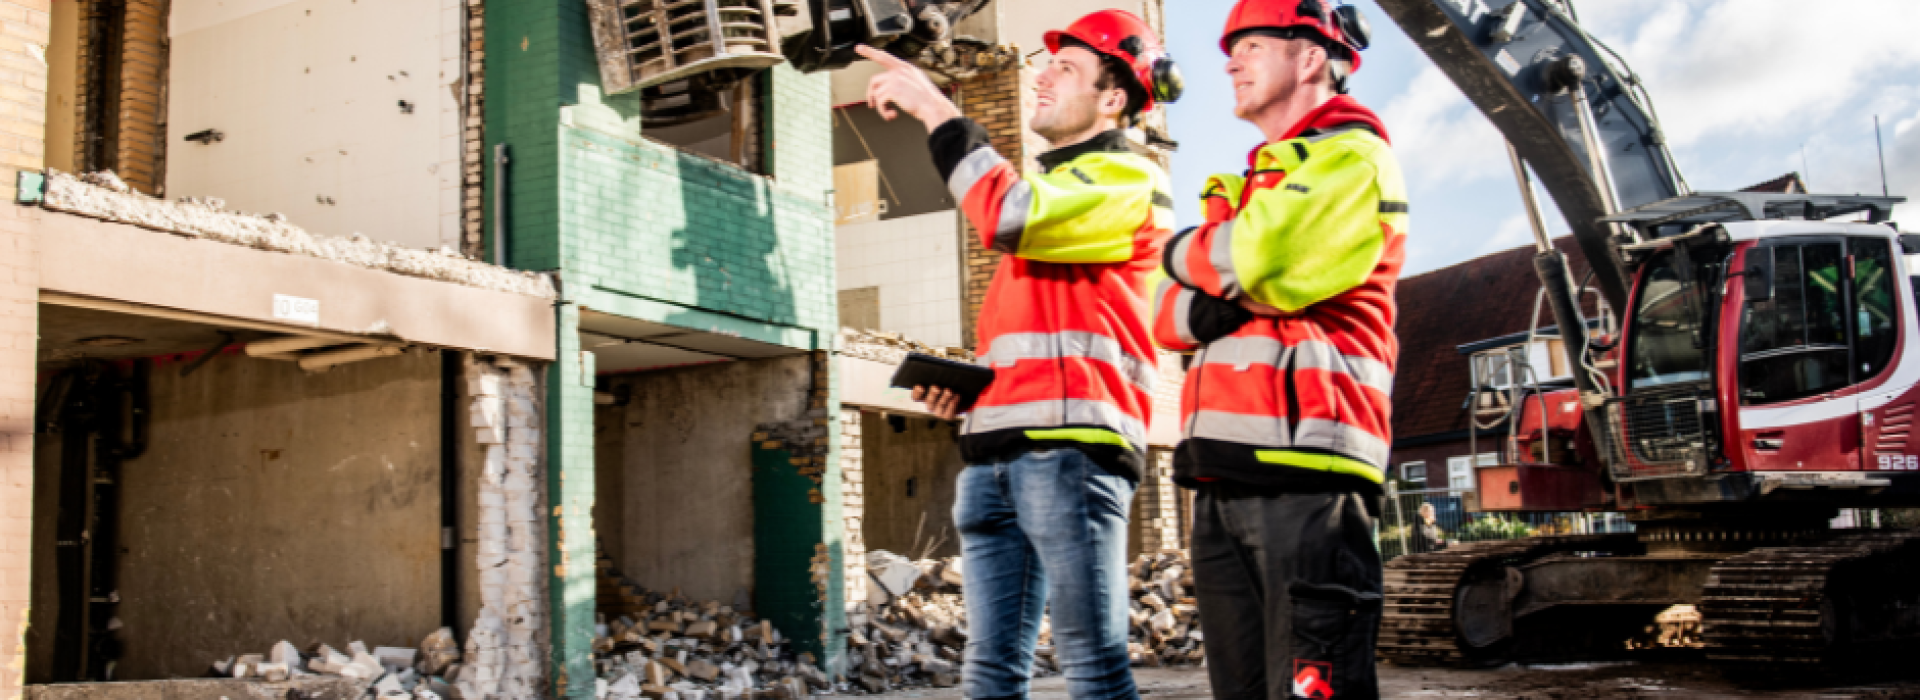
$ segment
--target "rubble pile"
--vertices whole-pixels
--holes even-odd
[[[900,364],[908,353],[915,352],[958,361],[975,362],[974,354],[968,349],[956,347],[934,347],[906,337],[898,333],[848,328],[841,328],[839,351],[843,354],[888,364]]]
[[[1197,604],[1192,596],[1193,582],[1192,571],[1187,553],[1183,551],[1170,551],[1157,554],[1142,554],[1129,568],[1131,602],[1130,613],[1130,657],[1136,666],[1152,666],[1198,664],[1204,660],[1204,638],[1197,613]]]
[[[870,587],[871,614],[850,616],[851,643],[859,653],[851,658],[848,676],[869,692],[880,692],[890,687],[920,685],[948,686],[958,683],[958,670],[967,638],[963,592],[963,560],[957,557],[912,561],[882,549],[868,552],[868,568],[875,585]],[[1196,665],[1204,660],[1204,643],[1192,590],[1191,569],[1185,552],[1171,552],[1140,556],[1130,567],[1130,659],[1136,666]],[[1042,620],[1036,652],[1035,675],[1058,673],[1062,667],[1054,652],[1049,621]]]
[[[962,558],[912,560],[884,550],[868,551],[869,601],[852,605],[848,613],[849,647],[844,674],[830,677],[811,654],[796,652],[769,621],[755,618],[743,591],[732,603],[690,600],[679,594],[650,591],[619,576],[602,555],[601,619],[594,644],[598,700],[793,700],[815,693],[882,692],[911,687],[959,685],[967,632]],[[1130,566],[1130,655],[1135,666],[1199,664],[1204,658],[1203,639],[1191,592],[1193,578],[1184,552],[1142,556]],[[1041,621],[1034,672],[1037,677],[1061,672],[1048,621]]]
[[[390,243],[377,243],[358,233],[346,238],[315,235],[288,221],[284,214],[274,213],[261,215],[228,210],[224,200],[211,197],[189,197],[172,200],[151,197],[134,190],[110,170],[77,175],[47,169],[42,204],[49,209],[259,249],[320,258],[398,274],[544,298],[558,296],[552,279],[548,274],[511,270],[467,258],[451,249],[421,250]]]
[[[781,698],[791,700],[834,688],[834,684],[810,653],[792,653],[790,642],[767,620],[754,618],[742,596],[731,605],[715,601],[696,602],[677,594],[652,593],[625,581],[620,596],[630,612],[597,623],[594,653],[597,674],[596,697],[601,700],[707,700]]]
[[[370,650],[362,641],[350,642],[345,653],[325,643],[316,644],[304,654],[288,641],[280,641],[266,654],[244,654],[216,661],[211,666],[211,675],[246,680],[277,682],[312,676],[334,676],[366,684],[373,697],[414,700],[479,699],[476,695],[463,695],[455,688],[475,669],[462,666],[460,653],[451,629],[441,628],[425,638],[418,648],[376,647]]]

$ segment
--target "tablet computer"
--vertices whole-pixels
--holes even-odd
[[[959,361],[941,358],[919,353],[909,353],[891,379],[891,387],[911,389],[916,386],[939,387],[959,394],[961,398],[960,408],[964,410],[970,407],[993,381],[995,374],[993,369]]]

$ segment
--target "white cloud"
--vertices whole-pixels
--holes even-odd
[[[1907,0],[1862,0],[1834,4],[1811,14],[1802,0],[1720,0],[1709,3],[1636,3],[1624,8],[1608,3],[1586,3],[1582,8],[1607,6],[1603,22],[1587,17],[1590,31],[1619,50],[1647,84],[1671,141],[1682,148],[1709,136],[1762,135],[1824,119],[1844,109],[1858,107],[1861,96],[1881,88],[1879,74],[1920,64],[1920,42],[1912,39],[1912,28],[1920,25],[1920,4]],[[1638,17],[1637,26],[1622,27]]]
[[[1393,139],[1395,154],[1415,184],[1439,184],[1460,185],[1484,178],[1503,175],[1510,170],[1502,136],[1465,98],[1462,94],[1437,67],[1428,63],[1410,83],[1407,90],[1389,101],[1379,113]]]
[[[1530,244],[1533,239],[1530,225],[1524,212],[1509,216],[1499,224],[1492,236],[1486,239],[1474,254],[1475,257]]]

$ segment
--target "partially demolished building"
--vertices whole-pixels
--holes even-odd
[[[830,678],[863,651],[847,631],[867,600],[866,546],[951,555],[952,432],[885,384],[904,337],[840,331],[848,297],[849,239],[886,255],[918,244],[835,227],[836,177],[854,108],[834,109],[848,75],[804,74],[785,63],[730,68],[728,81],[691,80],[678,94],[610,84],[588,0],[0,0],[0,336],[0,698],[237,697],[262,684],[319,698],[367,689],[470,698],[593,697],[607,686],[612,622],[623,616],[673,637],[699,628],[715,659],[770,642]],[[1018,154],[1020,67],[1009,30],[954,80],[968,109]],[[952,310],[935,313],[948,327],[900,326],[943,347],[966,344],[967,279],[983,288],[991,254],[974,247],[946,203]],[[1144,488],[1135,518],[1142,552],[1178,546],[1177,502],[1169,485]],[[982,34],[1104,4],[1012,5],[972,20]],[[621,574],[665,594],[644,612],[622,595]],[[1164,363],[1168,404],[1177,391],[1177,363]],[[644,684],[656,698],[676,679],[665,674]],[[1154,445],[1170,446],[1171,423],[1158,424]]]

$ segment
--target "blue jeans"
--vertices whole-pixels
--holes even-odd
[[[1009,460],[968,465],[959,476],[954,518],[961,538],[969,639],[965,652],[964,689],[969,699],[1026,698],[1040,624],[1051,600],[1052,639],[1074,700],[1136,699],[1138,695],[1129,669],[1126,555],[1128,511],[1136,484],[1103,469],[1077,449],[1031,450]]]

